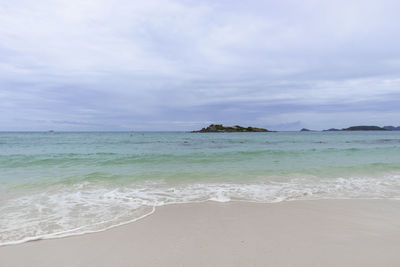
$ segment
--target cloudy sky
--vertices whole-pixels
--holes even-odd
[[[330,1],[310,0],[248,0],[145,0],[0,0],[0,130],[191,130],[203,127],[211,123],[236,124],[266,127],[277,130],[297,130],[303,127],[318,129],[364,124],[400,126],[400,1],[380,0],[334,0]]]

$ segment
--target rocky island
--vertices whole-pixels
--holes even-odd
[[[192,131],[192,133],[196,133],[223,132],[274,132],[263,128],[249,127],[243,127],[238,125],[232,126],[224,126],[221,124],[212,124],[206,128],[202,128],[201,130],[197,131]]]

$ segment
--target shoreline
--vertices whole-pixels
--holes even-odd
[[[261,203],[234,201],[221,203],[208,201],[200,203],[172,204],[156,208],[154,213],[139,220],[99,232],[58,238],[44,239],[0,247],[0,266],[190,266],[351,266],[400,266],[400,200],[366,199],[330,199],[328,200],[310,200],[288,201],[273,203]]]
[[[158,206],[153,206],[150,212],[136,218],[109,226],[103,229],[97,230],[90,230],[83,232],[68,234],[64,233],[72,232],[76,229],[67,230],[64,232],[59,232],[52,234],[47,234],[31,238],[27,238],[22,240],[14,241],[7,243],[0,244],[0,247],[19,245],[30,242],[33,242],[45,240],[60,239],[91,234],[100,233],[115,228],[134,223],[156,213],[158,209],[168,206],[192,205],[203,204],[208,203],[225,204],[229,202],[233,203],[237,203],[264,204],[273,204],[285,202],[294,202],[301,201],[299,202],[307,201],[305,202],[314,201],[349,200],[372,200],[395,201],[399,200],[400,203],[400,198],[378,198],[332,198],[310,199],[303,199],[283,200],[267,202],[262,202],[254,200],[233,200],[221,201],[212,199],[196,201],[185,202],[179,203],[169,203]]]

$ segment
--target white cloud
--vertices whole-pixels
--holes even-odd
[[[397,1],[315,1],[223,1],[155,0],[139,1],[117,0],[40,0],[36,1],[17,0],[0,2],[0,111],[10,119],[0,118],[4,130],[10,128],[14,119],[22,119],[36,121],[47,121],[46,128],[53,121],[75,122],[107,126],[106,117],[111,116],[114,121],[110,127],[115,127],[139,120],[192,122],[230,119],[228,113],[223,117],[216,117],[219,108],[239,112],[237,106],[246,106],[242,113],[252,113],[242,120],[254,121],[262,117],[262,108],[268,105],[280,107],[282,114],[291,114],[282,123],[300,122],[302,115],[291,111],[309,105],[313,110],[322,105],[361,105],[365,103],[390,101],[398,97],[400,61],[397,11],[400,5]],[[278,125],[282,118],[272,114],[267,123]],[[392,105],[388,105],[392,113],[400,112]],[[336,117],[345,115],[337,112]]]

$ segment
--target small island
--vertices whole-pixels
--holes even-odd
[[[221,124],[212,124],[206,128],[202,128],[201,130],[197,131],[192,131],[192,133],[205,133],[222,132],[220,133],[227,132],[274,132],[263,128],[249,127],[243,127],[238,125],[232,126],[224,126]]]
[[[387,129],[377,126],[352,126],[352,127],[341,129],[344,131],[386,131]]]

